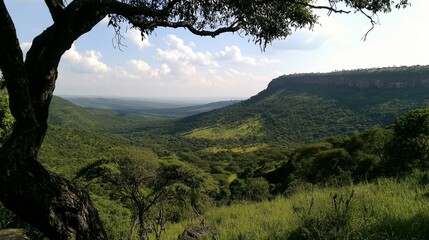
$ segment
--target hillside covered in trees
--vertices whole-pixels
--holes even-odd
[[[375,69],[366,69],[325,73],[296,74],[282,76],[271,81],[267,88],[249,99],[228,107],[181,119],[173,126],[173,132],[180,133],[190,138],[227,140],[232,138],[240,139],[241,143],[248,144],[260,143],[292,146],[297,144],[308,143],[334,136],[349,135],[372,126],[386,126],[393,123],[394,119],[399,115],[416,108],[427,106],[429,102],[429,66],[414,66],[412,67],[395,67]]]
[[[353,239],[400,239],[406,238],[424,239],[429,217],[427,213],[428,180],[429,96],[425,82],[429,75],[428,67],[410,67],[358,70],[319,74],[304,74],[283,76],[273,80],[266,89],[250,99],[216,110],[184,118],[175,118],[81,107],[59,97],[54,97],[50,111],[48,132],[40,153],[40,161],[50,170],[88,190],[99,212],[110,239],[174,239],[191,225],[209,229],[207,235],[222,239],[270,239],[274,236],[278,239],[344,239],[351,235]],[[29,229],[34,239],[44,239],[40,234],[0,205],[0,228],[20,227]],[[7,121],[2,124],[1,139],[6,138],[13,122],[7,109],[7,98],[1,98],[2,114]],[[250,224],[244,212],[271,217],[259,218]],[[364,84],[362,78],[371,83],[376,79],[404,84]],[[399,72],[392,81],[388,75],[392,72]],[[351,81],[348,76],[363,76]],[[377,199],[391,198],[388,203]],[[408,85],[406,75],[413,83]],[[239,226],[231,228],[239,220]],[[401,196],[391,197],[394,192]],[[391,229],[399,224],[401,228]],[[283,209],[281,214],[275,209]]]

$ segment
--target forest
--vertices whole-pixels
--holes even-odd
[[[193,234],[202,239],[423,239],[429,234],[427,227],[429,221],[429,115],[427,86],[422,83],[429,74],[428,66],[407,67],[345,71],[328,74],[304,74],[302,82],[296,79],[286,82],[295,75],[281,77],[272,81],[266,90],[247,100],[214,110],[186,117],[163,117],[156,114],[119,112],[111,110],[80,107],[60,97],[53,97],[49,115],[49,128],[40,153],[40,162],[51,171],[86,189],[90,194],[110,239],[178,239],[179,235]],[[1,206],[0,211],[0,229],[24,228],[32,239],[45,239],[41,233]],[[1,119],[0,138],[2,142],[8,137],[14,121],[8,107],[8,94],[1,83],[0,115]],[[392,72],[406,83],[409,75],[413,84],[391,85],[380,84],[376,87],[362,87],[352,82],[388,79]],[[350,83],[345,85],[328,82],[308,81],[309,76],[316,79],[332,76]],[[348,78],[357,74],[362,78]]]

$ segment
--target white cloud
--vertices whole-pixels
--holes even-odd
[[[155,50],[155,47],[147,52],[155,51],[154,57],[141,58],[136,54],[136,58],[129,60],[125,60],[125,64],[107,66],[103,61],[102,55],[98,51],[91,50],[81,53],[74,45],[65,55],[62,64],[61,75],[59,83],[58,92],[62,94],[70,94],[72,89],[78,89],[79,94],[97,95],[90,92],[98,92],[102,95],[165,96],[221,96],[225,95],[234,96],[250,95],[256,93],[255,89],[262,90],[271,78],[266,74],[260,74],[257,70],[271,63],[276,63],[280,61],[271,59],[245,56],[237,46],[226,47],[221,51],[197,51],[199,45],[193,42],[187,42],[174,35],[166,35],[163,47],[160,43]],[[239,93],[233,94],[239,89]]]
[[[237,46],[233,45],[231,46],[227,46],[221,51],[217,52],[214,54],[218,60],[230,61],[242,64],[256,66],[258,65],[263,66],[266,64],[281,63],[281,60],[262,58],[258,58],[245,56],[241,53],[241,49]]]
[[[25,56],[29,49],[31,48],[32,44],[33,43],[25,42],[23,43],[21,43],[20,46],[24,56]]]
[[[168,35],[164,38],[167,45],[167,49],[163,50],[158,48],[157,51],[157,56],[161,61],[176,62],[180,62],[186,64],[191,64],[209,66],[207,67],[216,68],[220,65],[213,60],[213,55],[209,52],[202,52],[194,51],[193,48],[194,44],[192,43],[188,47],[183,40],[174,35]]]
[[[143,39],[141,33],[139,30],[132,28],[134,29],[129,29],[126,33],[126,35],[131,41],[134,44],[141,50],[150,46],[151,46],[147,35],[143,36],[145,37]]]
[[[75,45],[72,45],[71,49],[65,52],[63,56],[63,61],[66,66],[74,71],[74,72],[88,74],[101,74],[109,72],[110,68],[106,64],[101,61],[102,55],[101,53],[93,50],[89,50],[82,54],[78,52]]]
[[[153,68],[147,63],[141,60],[138,60],[134,59],[129,61],[129,65],[133,68],[129,70],[134,70],[134,74],[143,80],[149,78],[154,78],[158,79],[162,77],[171,72],[171,71],[170,67],[166,64],[162,64],[159,68]]]

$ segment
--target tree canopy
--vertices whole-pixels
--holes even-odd
[[[213,37],[226,32],[238,32],[249,37],[256,43],[264,47],[273,40],[285,38],[295,30],[301,28],[312,28],[317,21],[316,9],[324,9],[331,13],[347,13],[353,11],[363,13],[374,26],[373,15],[382,12],[389,12],[393,7],[400,8],[409,5],[407,0],[392,1],[388,0],[329,0],[321,1],[299,0],[122,0],[44,0],[54,23],[33,39],[31,47],[24,58],[17,36],[14,24],[5,5],[4,0],[0,0],[0,53],[0,68],[5,79],[10,101],[10,109],[15,121],[12,133],[2,147],[0,153],[0,200],[8,208],[52,239],[106,239],[107,237],[97,213],[87,193],[68,181],[46,170],[37,160],[38,154],[46,133],[48,112],[58,74],[57,70],[61,57],[79,37],[88,32],[98,23],[107,16],[110,24],[117,32],[117,43],[120,44],[122,23],[127,23],[141,31],[142,35],[149,34],[159,27],[184,28],[193,34]]]

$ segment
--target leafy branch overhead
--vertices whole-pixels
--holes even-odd
[[[126,0],[88,1],[82,0],[73,1],[68,5],[62,0],[45,0],[55,22],[64,20],[66,16],[73,16],[75,12],[88,10],[93,6],[98,6],[97,13],[109,16],[109,25],[115,28],[116,32],[120,33],[121,23],[125,22],[138,29],[142,32],[142,37],[151,34],[157,27],[184,28],[196,35],[214,37],[226,32],[237,32],[243,35],[252,37],[254,42],[264,47],[273,40],[288,37],[295,29],[306,28],[311,28],[317,23],[318,15],[313,11],[320,9],[328,11],[328,15],[332,13],[349,13],[353,11],[361,13],[368,18],[373,27],[376,22],[373,17],[380,12],[390,12],[392,7],[401,8],[409,5],[408,0],[402,0],[397,3],[383,0],[327,0],[321,1],[299,0],[260,0],[256,1],[238,0],[195,0],[191,1],[175,0]]]

